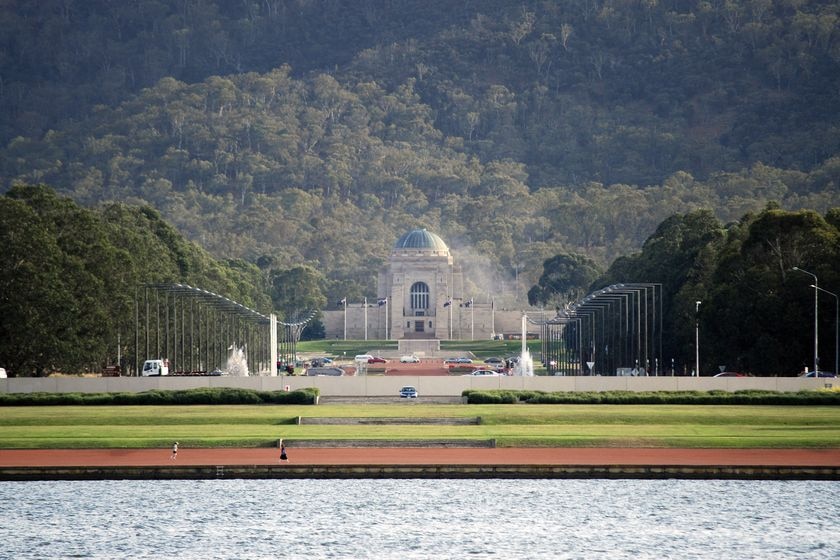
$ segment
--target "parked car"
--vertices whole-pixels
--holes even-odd
[[[484,363],[489,364],[500,364],[503,362],[502,358],[498,357],[489,357],[484,360]]]
[[[458,363],[458,358],[452,357],[448,358],[447,357],[444,361],[445,364],[453,364]]]
[[[5,369],[4,368],[0,368],[0,378],[7,378],[7,374]]]
[[[504,375],[497,371],[486,369],[477,369],[467,375],[478,376],[500,376]]]
[[[822,371],[810,371],[806,373],[800,374],[800,377],[809,377],[830,378],[837,378],[836,374],[832,372]]]
[[[368,359],[368,364],[382,363],[386,363],[387,361],[383,357],[375,356]]]
[[[373,358],[373,356],[369,354],[362,354],[360,355],[356,355],[354,359],[355,362],[363,363],[367,363],[368,361],[369,360]]]
[[[402,363],[419,363],[420,359],[415,356],[411,355],[401,356],[400,361]]]
[[[465,364],[472,364],[473,360],[469,358],[465,357],[458,357],[460,358],[456,358],[456,362],[454,363]]]
[[[714,377],[746,377],[746,375],[741,373],[733,372],[723,372],[718,374],[714,375]]]
[[[411,386],[405,386],[401,388],[399,393],[401,398],[418,398],[418,393],[415,387]]]

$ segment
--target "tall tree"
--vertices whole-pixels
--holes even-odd
[[[560,254],[545,260],[543,264],[543,272],[537,284],[528,291],[528,300],[530,305],[538,305],[561,304],[579,299],[585,294],[590,286],[600,275],[601,271],[595,262],[581,255],[573,254]]]

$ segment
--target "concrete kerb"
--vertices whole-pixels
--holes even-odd
[[[515,389],[551,391],[608,391],[612,390],[653,391],[718,390],[733,391],[747,389],[758,389],[786,392],[823,389],[835,380],[793,377],[741,378],[637,377],[500,377],[484,378],[472,376],[371,376],[327,377],[280,376],[276,377],[236,378],[205,377],[201,378],[174,377],[140,378],[134,377],[112,378],[7,378],[0,381],[0,391],[11,393],[49,392],[54,393],[70,392],[93,393],[116,392],[140,392],[154,390],[180,390],[199,387],[237,387],[271,391],[317,388],[320,392],[319,403],[325,398],[377,398],[398,397],[399,389],[404,385],[414,385],[420,394],[419,401],[435,397],[448,397],[460,399],[465,389]]]
[[[764,480],[840,480],[840,467],[790,467],[766,466],[744,467],[722,466],[648,465],[425,465],[232,465],[166,466],[28,467],[0,467],[0,481],[47,480],[126,480],[159,479],[187,480],[194,479],[479,479],[495,478],[540,479],[702,479]]]

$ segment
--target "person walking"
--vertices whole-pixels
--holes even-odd
[[[287,461],[288,461],[288,457],[286,452],[286,448],[284,443],[282,439],[280,441],[280,451],[281,449],[280,458],[280,462]]]
[[[177,459],[178,445],[179,445],[177,441],[173,444],[172,449],[172,451],[170,459],[172,460],[176,460]]]

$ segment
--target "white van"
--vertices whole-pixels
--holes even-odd
[[[141,376],[164,376],[169,375],[169,367],[168,360],[154,359],[156,360],[146,360],[143,365]]]
[[[373,356],[369,354],[363,354],[361,355],[356,355],[354,359],[355,362],[364,363],[368,363],[368,359],[369,360],[373,358]]]
[[[0,378],[7,378],[7,374],[5,369],[4,368],[0,368]]]

